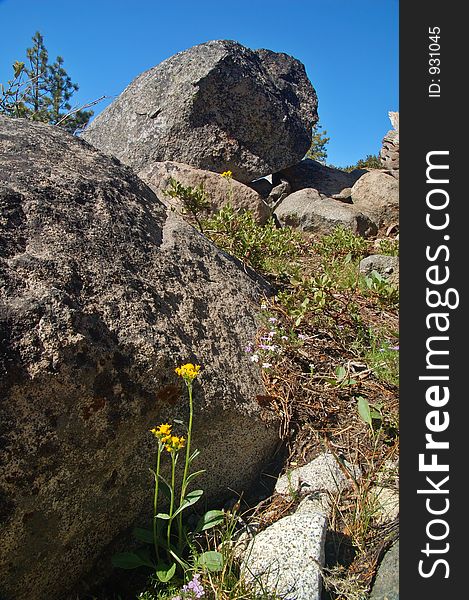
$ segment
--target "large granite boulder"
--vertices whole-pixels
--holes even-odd
[[[260,373],[242,349],[256,334],[258,301],[264,289],[240,269],[237,262],[223,253],[174,213],[168,213],[151,190],[128,168],[56,127],[0,117],[0,348],[0,540],[0,595],[4,598],[57,600],[76,588],[85,573],[103,574],[93,568],[97,561],[110,567],[109,554],[127,547],[129,538],[122,534],[135,524],[146,525],[151,514],[152,479],[148,467],[154,463],[155,443],[148,429],[173,418],[188,420],[186,389],[173,370],[180,363],[197,362],[204,368],[194,387],[195,409],[194,447],[202,450],[196,466],[208,470],[199,481],[209,498],[224,497],[228,488],[240,491],[252,483],[277,441],[277,425],[262,413],[255,395],[265,393]],[[121,546],[113,543],[121,535]]]
[[[173,56],[138,76],[115,101],[91,122],[81,136],[103,151],[115,156],[138,172],[155,162],[170,160],[217,172],[231,170],[235,179],[245,183],[297,163],[305,154],[311,144],[311,129],[317,120],[317,96],[306,74],[303,64],[289,55],[265,50],[251,50],[234,41],[217,40],[201,44]]]
[[[392,224],[399,223],[399,181],[394,177],[388,173],[383,172],[379,170],[371,170],[364,175],[352,186],[352,201],[355,208],[365,214],[377,223],[379,227],[388,226]]]
[[[321,196],[317,190],[312,188],[306,188],[293,193],[287,196],[274,211],[274,215],[281,226],[288,226],[320,235],[327,235],[332,233],[335,228],[342,226],[356,234],[365,237],[375,235],[378,230],[376,223],[366,215],[352,205],[327,197]]]
[[[366,171],[362,169],[356,169],[352,172],[348,172],[321,164],[320,162],[310,159],[305,159],[297,164],[285,169],[274,175],[274,179],[283,178],[287,180],[290,184],[293,192],[308,188],[316,189],[321,195],[329,197],[338,196],[345,190],[351,188],[354,184]]]
[[[268,205],[255,190],[233,179],[228,179],[210,171],[199,169],[178,162],[166,161],[151,164],[138,173],[139,177],[148,184],[162,202],[182,212],[183,207],[180,200],[165,195],[165,191],[168,189],[170,178],[177,180],[183,185],[192,187],[203,186],[209,200],[212,213],[229,203],[237,211],[247,210],[251,211],[256,222],[261,225],[265,224],[271,213]]]

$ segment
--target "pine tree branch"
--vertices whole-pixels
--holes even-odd
[[[74,109],[62,117],[55,125],[56,126],[60,125],[62,123],[68,118],[74,114],[97,104],[108,97],[108,96],[104,95],[103,96],[91,102],[85,104],[79,107]]]

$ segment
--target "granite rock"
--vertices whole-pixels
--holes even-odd
[[[215,212],[229,203],[235,210],[248,210],[252,212],[255,221],[261,225],[265,224],[271,213],[270,209],[258,193],[249,187],[233,179],[227,179],[218,174],[186,165],[182,163],[167,161],[163,162],[153,163],[138,173],[139,177],[148,184],[162,202],[168,206],[181,211],[182,207],[181,202],[164,194],[171,177],[186,186],[196,187],[201,185],[207,194],[211,207],[211,212]]]
[[[379,170],[372,170],[363,175],[352,187],[352,198],[353,206],[378,224],[378,227],[387,226],[393,223],[399,222],[399,181],[388,173],[384,173]]]
[[[324,549],[327,521],[325,515],[312,511],[305,510],[280,519],[263,531],[257,534],[249,545],[243,560],[243,573],[247,582],[252,584],[254,589],[274,593],[283,600],[320,600],[322,584],[321,569],[324,565]]]
[[[281,177],[287,180],[290,184],[293,192],[308,188],[316,189],[322,196],[332,197],[342,193],[346,188],[351,188],[355,183],[367,170],[357,169],[351,172],[342,171],[342,170],[327,166],[317,161],[310,159],[303,159],[301,162],[288,168],[281,170],[275,177]]]
[[[363,275],[368,275],[373,271],[377,272],[392,283],[397,284],[399,283],[399,257],[377,254],[373,254],[361,260],[359,266],[359,270]]]
[[[399,600],[399,541],[397,541],[385,555],[379,567],[373,587],[370,596],[370,600]]]
[[[312,188],[306,188],[293,193],[287,196],[273,212],[281,226],[287,226],[322,235],[330,234],[337,226],[342,226],[361,236],[366,237],[376,234],[378,230],[376,223],[366,215],[353,206],[331,198],[321,196],[317,190]]]
[[[177,54],[138,76],[83,132],[82,137],[103,151],[115,156],[138,172],[156,162],[171,160],[218,172],[231,170],[235,179],[245,183],[295,164],[306,154],[311,142],[311,128],[317,121],[317,96],[301,62],[286,54],[263,49],[254,51],[230,40],[214,40],[193,47]]]
[[[317,457],[305,465],[289,471],[281,476],[276,483],[275,490],[277,493],[290,496],[296,493],[305,496],[317,492],[337,493],[349,487],[352,483],[352,479],[346,475],[344,471],[347,470],[357,478],[361,475],[358,468],[345,461],[345,469],[341,468],[333,454],[329,452],[326,452],[317,456]]]
[[[259,369],[248,359],[243,347],[256,335],[258,306],[266,287],[243,272],[239,262],[223,253],[178,216],[166,210],[152,191],[127,167],[57,127],[0,116],[0,346],[0,507],[1,519],[0,588],[3,596],[20,600],[35,598],[57,600],[78,589],[78,582],[90,584],[109,572],[111,554],[129,547],[131,526],[148,524],[151,516],[151,479],[148,469],[154,462],[155,442],[148,430],[159,423],[179,419],[187,423],[188,411],[186,389],[173,370],[179,364],[192,361],[202,365],[202,374],[195,383],[194,447],[202,451],[196,467],[207,470],[200,482],[209,500],[222,499],[231,488],[240,492],[254,481],[278,440],[277,425],[259,406],[255,395],[265,393]]]
[[[399,178],[399,113],[391,111],[388,113],[393,129],[387,132],[382,141],[382,146],[380,150],[379,157],[383,168],[391,170],[391,174],[397,178]]]

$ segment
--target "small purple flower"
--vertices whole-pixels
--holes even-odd
[[[194,598],[198,599],[204,596],[205,594],[203,587],[199,581],[200,574],[194,574],[193,578],[188,584],[183,586],[182,591],[187,594],[190,594],[189,598]]]
[[[266,351],[272,352],[276,352],[277,351],[277,347],[276,345],[266,344],[260,344],[259,347],[259,349]]]
[[[250,343],[245,347],[244,351],[247,353],[252,353],[253,349],[253,347],[251,343]]]
[[[271,323],[275,323],[277,322],[277,318],[273,317],[271,317],[267,320]]]
[[[396,346],[390,346],[389,348],[390,350],[399,351],[399,345],[394,345]]]

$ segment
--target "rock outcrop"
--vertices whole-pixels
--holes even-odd
[[[383,168],[390,170],[392,175],[399,179],[399,112],[388,112],[393,129],[387,132],[382,141],[382,147],[379,156]]]
[[[193,187],[202,186],[206,192],[213,212],[228,204],[232,205],[235,210],[250,210],[256,222],[261,225],[265,224],[271,213],[269,207],[259,194],[249,187],[233,179],[229,180],[214,172],[198,169],[182,163],[168,161],[151,164],[138,174],[141,179],[145,181],[163,203],[180,210],[182,209],[181,202],[164,194],[164,192],[168,187],[171,176],[184,185]]]
[[[398,180],[389,174],[378,170],[373,170],[368,172],[358,179],[352,188],[352,201],[355,208],[366,215],[381,227],[395,223],[399,223],[399,184]]]
[[[138,172],[156,162],[171,160],[218,172],[231,170],[235,179],[245,183],[295,164],[304,156],[311,142],[311,128],[317,121],[317,97],[302,64],[291,56],[262,49],[253,51],[234,41],[216,40],[195,46],[168,59],[137,77],[114,102],[93,120],[81,136],[103,151],[115,156]]]
[[[274,214],[281,226],[289,226],[320,235],[330,235],[336,227],[342,226],[361,236],[366,237],[377,233],[376,223],[358,209],[351,205],[328,197],[322,197],[315,188],[306,188],[293,193],[286,197],[275,210]]]
[[[279,178],[285,178],[290,184],[293,192],[308,188],[316,189],[322,196],[329,197],[340,196],[345,189],[351,188],[354,184],[366,171],[361,169],[357,169],[349,173],[341,170],[324,165],[317,161],[310,159],[305,159],[290,168],[284,169],[279,173],[274,175],[274,179]]]
[[[273,188],[271,180],[271,176],[265,177],[257,179],[249,183],[248,186],[258,193],[265,200],[269,195]]]
[[[253,481],[277,440],[277,428],[261,410],[255,395],[263,392],[261,374],[242,349],[255,336],[258,301],[265,288],[248,277],[236,263],[159,202],[154,193],[128,168],[58,128],[0,116],[0,280],[0,373],[0,481],[1,595],[19,600],[63,598],[98,560],[128,546],[126,535],[117,549],[113,541],[135,524],[146,524],[151,512],[151,479],[148,468],[154,462],[155,446],[149,428],[174,418],[188,420],[185,388],[174,372],[175,365],[190,361],[202,364],[203,372],[195,384],[194,446],[202,450],[196,467],[208,469],[200,483],[210,498],[223,496],[227,487],[240,491]]]

